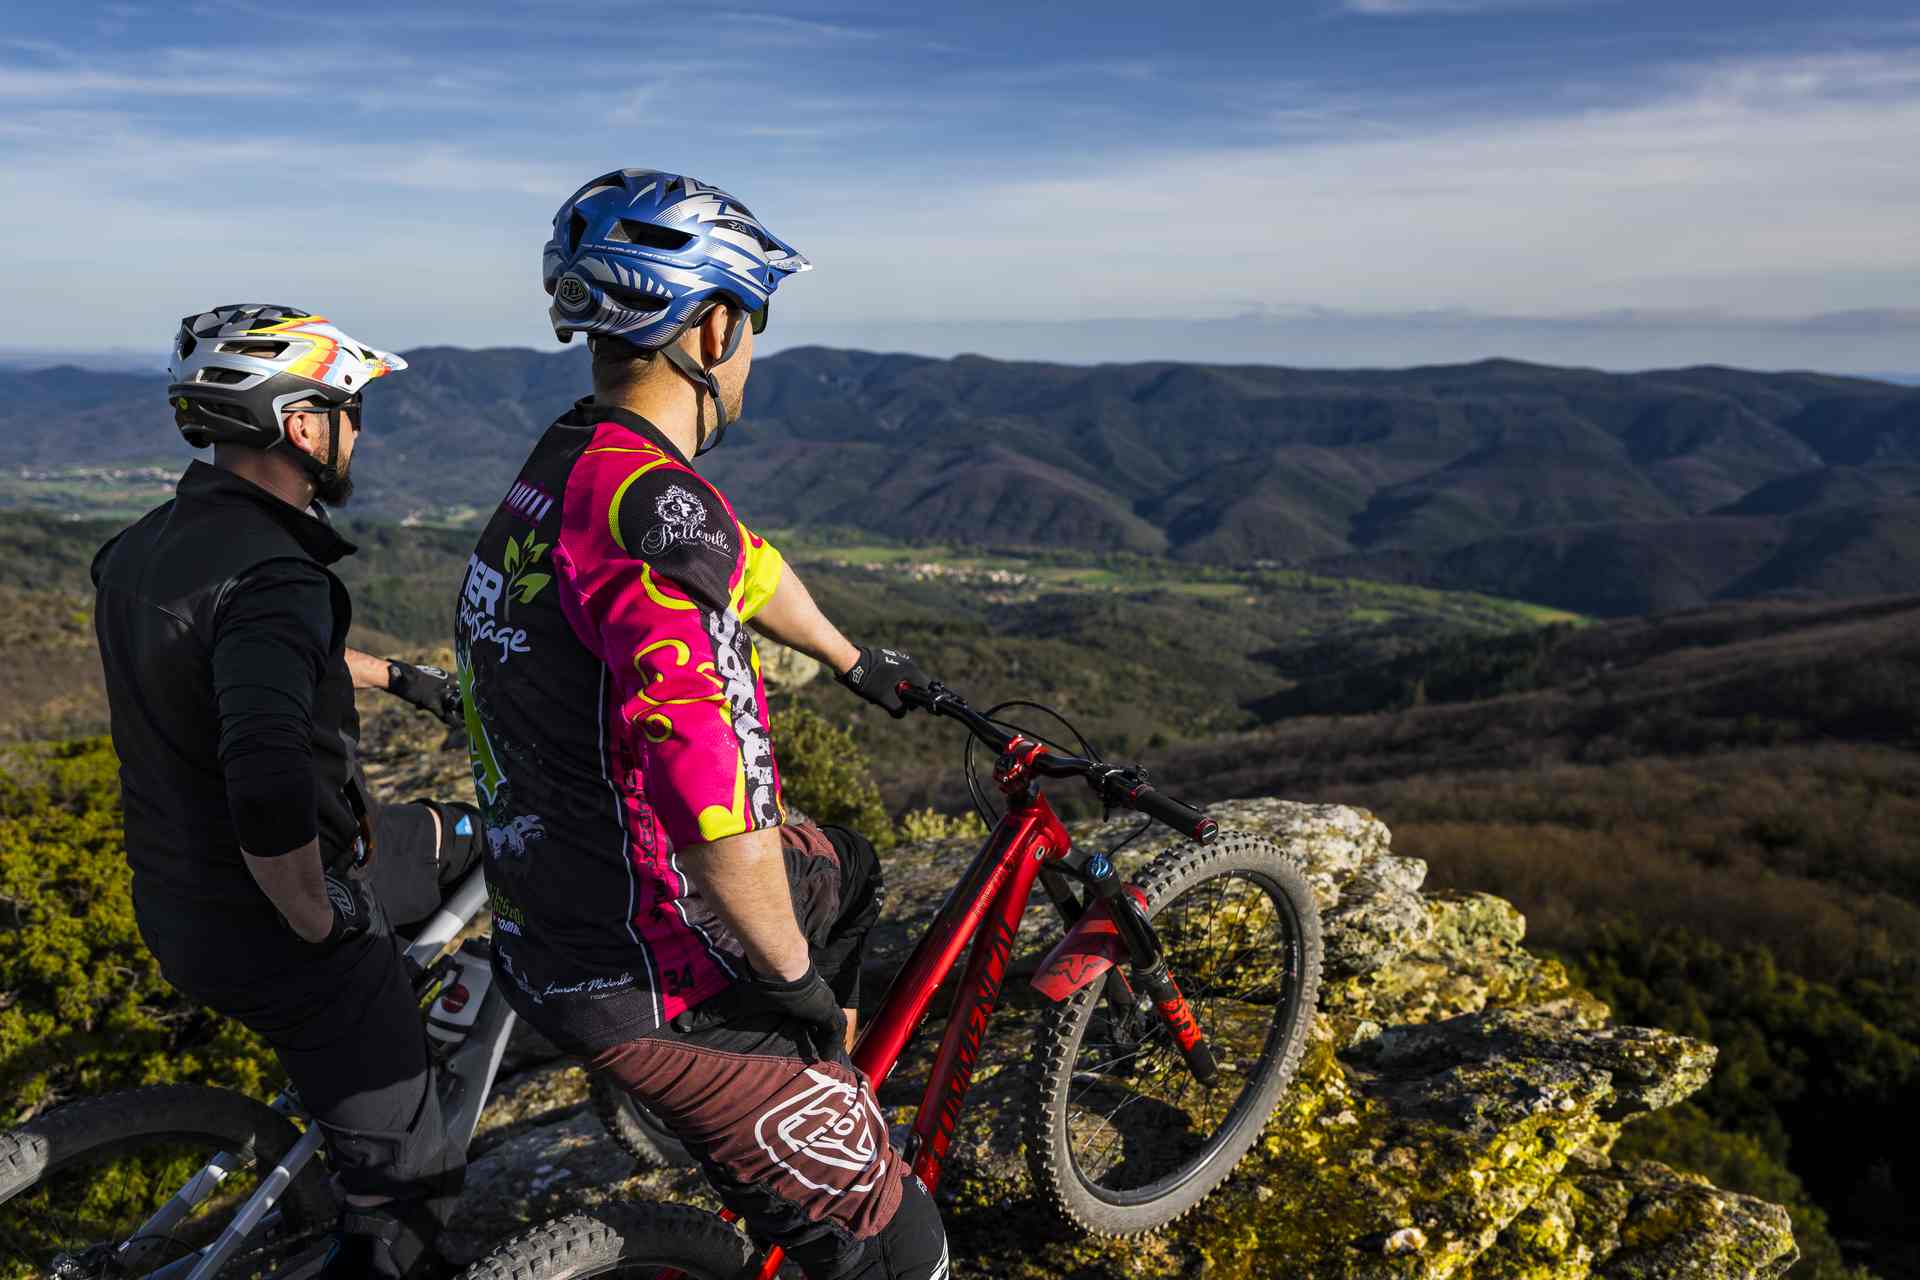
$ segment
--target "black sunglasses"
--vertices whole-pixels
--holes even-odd
[[[758,335],[764,332],[767,324],[770,308],[770,299],[758,309],[748,312],[748,318],[752,333]]]
[[[361,431],[363,424],[363,399],[357,392],[353,397],[335,406],[320,404],[305,404],[290,406],[283,412],[289,413],[298,412],[324,415],[331,409],[337,409],[355,432]]]

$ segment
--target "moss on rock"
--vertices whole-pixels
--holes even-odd
[[[1019,976],[1060,932],[1043,903],[1027,915],[1017,946],[1018,960],[985,1045],[939,1191],[958,1274],[1021,1280],[1176,1280],[1648,1280],[1687,1277],[1771,1280],[1796,1256],[1785,1211],[1649,1164],[1609,1165],[1608,1154],[1625,1121],[1683,1098],[1706,1082],[1713,1048],[1666,1032],[1608,1026],[1606,1006],[1570,983],[1563,966],[1525,951],[1525,920],[1507,903],[1483,894],[1419,894],[1424,864],[1389,853],[1386,828],[1359,810],[1254,799],[1214,807],[1221,826],[1270,837],[1294,858],[1313,885],[1333,937],[1354,968],[1328,981],[1296,1079],[1246,1161],[1188,1216],[1146,1239],[1103,1240],[1074,1237],[1032,1196],[1021,1148],[1033,1040],[1043,1002]],[[699,1199],[689,1175],[669,1172],[622,1180],[585,1151],[592,1138],[575,1111],[547,1137],[514,1128],[484,1163],[474,1220],[491,1223],[622,1195]],[[875,935],[871,991],[875,1000],[919,928],[952,883],[974,841],[907,842],[889,854],[890,910]],[[883,1088],[882,1103],[899,1119],[917,1102],[940,1027],[931,1025]],[[1123,870],[1134,871],[1175,839],[1162,834],[1128,849]],[[1108,845],[1131,826],[1120,822],[1075,833],[1081,841]]]

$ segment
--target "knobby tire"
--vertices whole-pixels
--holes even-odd
[[[1142,1187],[1107,1187],[1081,1167],[1077,1149],[1092,1145],[1072,1130],[1092,1131],[1075,1103],[1093,1089],[1125,1090],[1127,1077],[1156,1072],[1173,1087],[1198,1088],[1154,1015],[1146,1012],[1137,1063],[1107,1076],[1078,1062],[1097,1017],[1110,1029],[1116,1022],[1103,997],[1104,983],[1096,981],[1048,1010],[1035,1046],[1033,1073],[1036,1089],[1025,1127],[1029,1167],[1039,1190],[1066,1222],[1089,1234],[1121,1238],[1154,1231],[1189,1211],[1226,1179],[1260,1136],[1297,1069],[1309,1035],[1321,970],[1321,933],[1313,893],[1296,865],[1274,843],[1243,833],[1225,833],[1210,846],[1178,845],[1156,858],[1137,879],[1185,993],[1207,1031],[1210,993],[1202,980],[1220,976],[1181,972],[1181,939],[1166,934],[1163,912],[1172,904],[1231,883],[1243,883],[1272,909],[1274,923],[1265,949],[1250,941],[1237,967],[1278,965],[1272,1015],[1264,1015],[1250,995],[1241,995],[1257,1012],[1239,1015],[1240,1026],[1266,1026],[1257,1062],[1239,1074],[1242,1082],[1233,1103],[1221,1102],[1222,1124],[1203,1139],[1185,1135],[1180,1143],[1200,1150]],[[1128,1135],[1114,1120],[1138,1095],[1105,1119],[1126,1166],[1130,1149],[1169,1145],[1156,1134]],[[1160,1111],[1134,1109],[1128,1124],[1149,1125],[1154,1114],[1185,1114],[1164,1101],[1154,1100]],[[1220,1034],[1233,1010],[1221,1013],[1213,1000]],[[1211,1115],[1212,1096],[1201,1096]]]
[[[748,1238],[714,1214],[683,1205],[636,1201],[612,1203],[545,1222],[503,1243],[463,1272],[459,1280],[572,1280],[576,1277],[616,1276],[626,1280],[649,1280],[666,1267],[680,1272],[690,1280],[744,1280],[753,1274],[754,1252]]]
[[[596,1115],[614,1142],[632,1157],[638,1168],[645,1170],[692,1167],[696,1162],[686,1149],[661,1122],[609,1079],[595,1073],[590,1079],[590,1098]]]

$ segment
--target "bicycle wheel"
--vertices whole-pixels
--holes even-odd
[[[660,1121],[626,1092],[601,1075],[595,1073],[590,1080],[590,1095],[595,1113],[615,1143],[632,1157],[639,1168],[648,1170],[692,1166],[695,1162],[684,1146]]]
[[[0,1139],[0,1280],[56,1275],[63,1280],[106,1280],[143,1275],[210,1242],[300,1135],[288,1119],[246,1095],[202,1086],[161,1086],[81,1101],[57,1109]],[[263,1275],[314,1247],[333,1226],[338,1207],[316,1160],[299,1172],[248,1247],[221,1274],[236,1277]],[[128,1238],[216,1153],[224,1151],[242,1160],[209,1198],[165,1237]]]
[[[654,1202],[621,1202],[559,1218],[536,1227],[500,1245],[461,1274],[460,1280],[571,1280],[575,1277],[611,1276],[626,1280],[647,1280],[675,1270],[691,1280],[743,1280],[754,1273],[754,1252],[747,1238],[716,1215],[687,1206]]]
[[[1157,858],[1138,879],[1173,973],[1209,1040],[1221,1073],[1211,1090],[1198,1084],[1151,1004],[1143,998],[1125,1016],[1112,1012],[1097,981],[1048,1011],[1035,1047],[1037,1093],[1027,1119],[1027,1158],[1036,1183],[1067,1221],[1092,1235],[1127,1236],[1153,1231],[1187,1212],[1227,1176],[1263,1130],[1299,1063],[1313,1013],[1321,962],[1320,922],[1311,890],[1294,864],[1272,843],[1243,834],[1224,834],[1212,847],[1176,847]]]

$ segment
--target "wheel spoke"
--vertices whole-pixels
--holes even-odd
[[[1162,854],[1145,875],[1148,915],[1165,961],[1211,1051],[1218,1075],[1204,1086],[1188,1064],[1164,1018],[1144,1000],[1136,1017],[1120,1017],[1095,990],[1084,991],[1049,1016],[1047,1037],[1039,1062],[1041,1090],[1029,1158],[1036,1179],[1075,1222],[1097,1233],[1126,1234],[1162,1226],[1218,1184],[1257,1137],[1300,1053],[1317,985],[1321,953],[1312,890],[1293,863],[1266,841],[1231,833],[1210,850],[1174,849]]]
[[[1179,1164],[1214,1141],[1219,1124],[1231,1117],[1242,1092],[1259,1077],[1274,1022],[1283,1002],[1271,972],[1272,958],[1281,949],[1287,931],[1266,887],[1236,876],[1214,876],[1187,889],[1154,914],[1153,924],[1222,1071],[1219,1084],[1203,1088],[1158,1022],[1132,1047],[1090,1037],[1082,1041],[1072,1066],[1066,1115],[1074,1163],[1087,1180],[1118,1191],[1133,1191],[1179,1173]],[[1109,1015],[1109,1030],[1119,1022]]]

